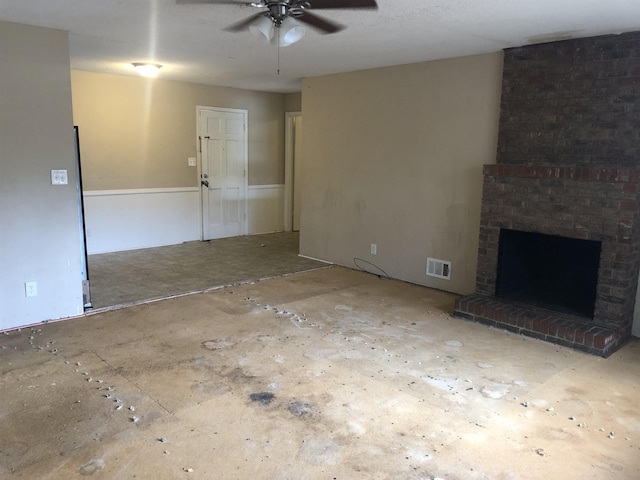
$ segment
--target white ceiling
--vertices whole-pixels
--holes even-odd
[[[348,26],[344,31],[324,36],[310,29],[300,42],[280,50],[248,32],[230,33],[223,28],[255,13],[253,8],[240,5],[177,5],[175,0],[0,0],[0,20],[66,30],[70,32],[71,68],[115,74],[135,75],[131,62],[150,61],[162,64],[161,77],[166,79],[266,91],[289,92],[300,91],[300,80],[305,77],[500,51],[504,48],[576,37],[583,37],[640,30],[640,0],[378,0],[379,10],[317,10],[312,12]],[[280,71],[277,75],[278,52]]]

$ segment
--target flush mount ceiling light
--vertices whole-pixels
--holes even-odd
[[[149,63],[137,62],[132,64],[140,75],[147,77],[155,77],[158,73],[158,72],[162,65]]]

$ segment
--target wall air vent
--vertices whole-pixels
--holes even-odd
[[[426,275],[448,280],[450,280],[451,276],[451,262],[431,258],[427,258],[427,264]]]

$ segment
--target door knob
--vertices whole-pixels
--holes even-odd
[[[201,183],[202,186],[209,187],[209,183],[208,180],[202,180]]]

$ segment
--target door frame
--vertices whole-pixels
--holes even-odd
[[[285,169],[284,192],[284,231],[288,232],[293,231],[293,192],[294,170],[294,149],[295,139],[294,118],[303,116],[301,111],[285,112]]]
[[[78,201],[78,218],[80,235],[81,255],[81,274],[83,297],[83,306],[85,312],[92,309],[89,272],[86,226],[84,199],[84,194],[82,178],[82,169],[80,143],[79,130],[79,126],[74,125],[75,154],[76,158],[76,186]]]
[[[200,239],[204,242],[204,216],[205,212],[204,203],[204,195],[201,183],[203,170],[202,147],[202,139],[200,135],[200,116],[201,112],[206,110],[242,114],[244,127],[244,187],[244,220],[242,224],[242,236],[248,235],[248,137],[248,132],[249,128],[248,121],[248,109],[237,109],[220,107],[204,106],[198,105],[196,108],[196,138],[197,160],[197,183],[200,199],[199,203],[200,229]]]

